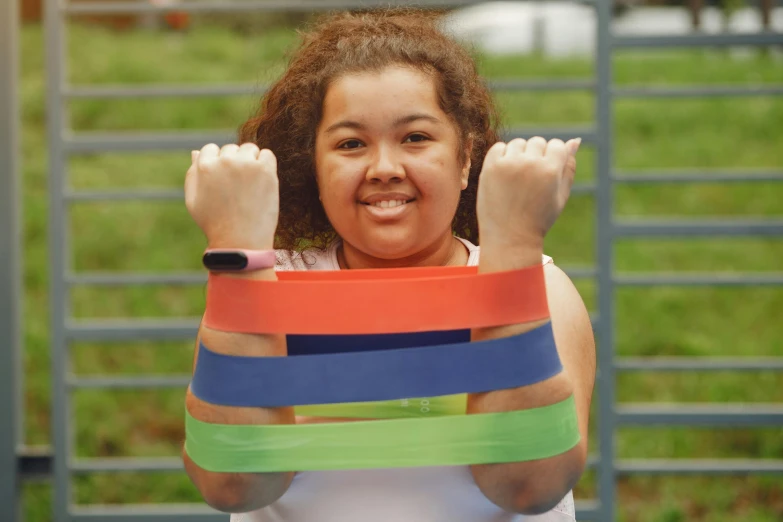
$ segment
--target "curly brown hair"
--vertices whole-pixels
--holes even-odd
[[[486,152],[498,139],[498,116],[489,89],[479,74],[475,62],[467,50],[440,30],[435,13],[411,8],[393,8],[359,13],[344,13],[327,16],[301,35],[302,41],[292,56],[284,75],[264,94],[257,114],[242,125],[239,131],[239,143],[253,142],[262,148],[269,148],[277,156],[280,191],[280,211],[275,248],[301,251],[305,247],[325,248],[337,235],[328,220],[319,198],[314,157],[316,130],[321,120],[323,102],[329,85],[344,74],[381,70],[391,65],[409,66],[431,75],[435,81],[440,106],[458,128],[463,162],[470,156],[471,164],[468,188],[463,190],[452,226],[455,234],[478,244],[478,226],[475,212],[478,178]],[[468,141],[472,141],[472,150],[465,151]]]

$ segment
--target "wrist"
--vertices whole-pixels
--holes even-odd
[[[489,272],[520,269],[541,264],[543,255],[543,241],[521,241],[497,240],[489,238],[485,242],[483,238],[480,243],[481,251],[479,266],[479,272]]]
[[[215,248],[211,246],[204,251],[202,262],[204,266],[210,273],[242,279],[258,279],[262,280],[275,279],[276,254],[274,249],[223,248]]]
[[[212,239],[208,239],[207,249],[213,249],[217,250],[221,249],[232,250],[274,250],[274,239],[268,240],[262,240],[255,238],[243,238],[221,237],[223,238]]]

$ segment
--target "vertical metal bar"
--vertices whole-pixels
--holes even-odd
[[[52,443],[54,456],[53,471],[53,522],[69,522],[70,482],[68,467],[70,456],[70,436],[68,425],[70,412],[68,392],[65,381],[65,373],[67,365],[67,347],[65,331],[67,288],[65,282],[65,232],[67,228],[66,210],[64,204],[66,159],[63,143],[63,133],[68,122],[62,95],[66,77],[67,44],[65,22],[62,16],[58,0],[44,0],[44,15],[47,115],[47,129],[49,160],[49,277],[51,370],[52,388]]]
[[[0,2],[0,427],[0,514],[0,521],[17,522],[21,520],[20,484],[17,461],[17,447],[23,439],[23,432],[20,402],[21,374],[21,305],[22,301],[20,192],[17,161],[19,120],[17,86],[19,73],[18,60],[18,26],[19,18],[18,1]]]
[[[613,262],[613,189],[611,177],[612,159],[612,67],[611,15],[612,9],[612,0],[598,0],[596,4],[597,14],[596,83],[596,123],[597,127],[596,184],[596,258],[599,313],[597,358],[600,375],[598,382],[599,410],[599,493],[602,514],[600,518],[601,522],[614,522],[616,516],[615,417],[615,393],[614,338],[615,319],[614,313]]]

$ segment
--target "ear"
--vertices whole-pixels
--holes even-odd
[[[465,145],[466,155],[467,156],[465,165],[463,167],[461,174],[461,187],[463,191],[467,188],[470,174],[471,164],[471,159],[474,140],[472,135],[469,135]]]
[[[469,158],[467,163],[461,174],[461,189],[464,190],[468,187],[471,163]]]

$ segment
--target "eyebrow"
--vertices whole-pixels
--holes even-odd
[[[393,124],[393,127],[399,127],[416,121],[423,120],[438,124],[442,121],[431,115],[424,113],[415,113],[396,119]],[[354,129],[361,130],[366,129],[364,125],[358,122],[350,120],[342,120],[329,126],[324,132],[328,134],[342,128]]]

